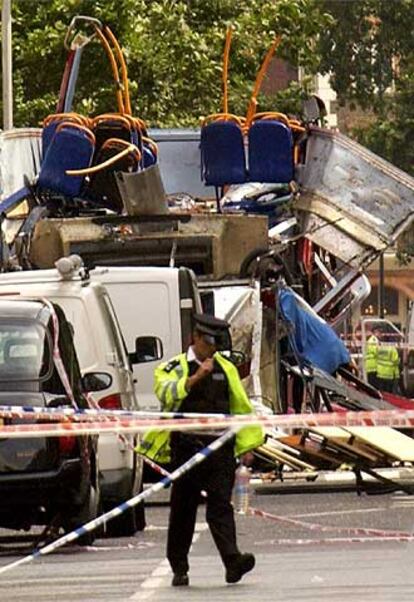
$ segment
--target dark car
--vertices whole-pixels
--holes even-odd
[[[52,522],[68,531],[96,517],[100,500],[96,453],[97,445],[97,436],[29,437],[22,439],[2,438],[0,426],[0,526],[15,529],[29,529],[34,525],[47,525]],[[60,307],[40,300],[2,299],[0,303],[0,405],[51,407],[72,405],[61,378],[63,365],[76,405],[80,408],[89,407],[83,391],[85,382],[93,383],[94,390],[108,386],[108,374],[90,374],[82,379],[73,342],[71,327]],[[5,419],[3,424],[17,424],[23,421],[18,419]],[[93,533],[84,536],[83,544],[93,542]]]

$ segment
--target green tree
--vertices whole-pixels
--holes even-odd
[[[414,89],[414,40],[411,27],[414,11],[414,0],[324,0],[321,7],[330,14],[332,19],[321,33],[319,40],[319,51],[322,57],[320,71],[331,74],[331,83],[337,94],[340,103],[353,107],[358,106],[373,112],[376,118],[371,126],[353,131],[356,137],[374,151],[403,169],[414,174],[414,148],[411,141],[414,131],[414,105],[412,101]]]
[[[385,104],[385,109],[382,115],[368,128],[356,130],[356,134],[359,140],[374,152],[385,158],[408,173],[414,176],[414,151],[413,147],[414,131],[414,112],[413,108],[414,88],[414,73],[408,73],[403,77],[398,78],[395,87],[395,93],[390,96]]]
[[[13,45],[14,69],[15,122],[18,126],[35,125],[55,109],[66,53],[63,42],[68,23],[76,13],[99,18],[110,26],[122,45],[127,57],[133,113],[143,117],[153,126],[198,125],[200,117],[220,111],[222,90],[221,78],[222,54],[226,27],[231,23],[234,27],[229,76],[229,108],[232,113],[245,114],[256,73],[267,50],[276,34],[282,35],[282,43],[277,52],[278,56],[303,67],[310,73],[316,73],[319,63],[314,41],[319,32],[329,24],[329,16],[323,13],[319,0],[151,0],[55,0],[32,2],[13,0]],[[76,109],[89,115],[116,110],[115,92],[108,61],[100,45],[94,41],[84,49],[76,96]],[[260,98],[260,109],[286,110],[287,105],[294,107],[303,91],[299,86],[294,86],[278,98]]]

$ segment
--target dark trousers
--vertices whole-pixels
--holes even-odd
[[[215,452],[201,464],[172,484],[167,547],[167,557],[174,573],[187,573],[189,568],[188,556],[193,536],[201,490],[207,491],[206,510],[206,520],[225,567],[239,554],[236,541],[236,533],[233,509],[231,498],[235,475],[236,463],[234,457],[234,445],[232,441]],[[181,465],[202,447],[191,443],[191,436],[180,435],[180,442],[172,441],[172,455],[174,467]]]
[[[396,390],[397,382],[395,379],[386,379],[378,378],[378,387],[380,391],[382,391],[392,393]]]
[[[377,377],[376,372],[368,372],[367,375],[367,379],[369,384],[374,387],[374,388],[379,389],[379,380]]]

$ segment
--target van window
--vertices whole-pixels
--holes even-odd
[[[79,363],[84,369],[95,364],[96,360],[96,351],[94,338],[84,334],[90,332],[91,326],[83,303],[79,298],[73,297],[68,297],[53,295],[53,301],[57,302],[64,312],[67,320],[70,322],[74,330],[75,345]]]
[[[102,297],[104,305],[106,316],[110,331],[110,334],[114,344],[119,362],[125,367],[129,367],[129,362],[127,354],[125,343],[122,337],[120,328],[114,308],[108,295],[104,294]]]

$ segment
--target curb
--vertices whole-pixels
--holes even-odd
[[[344,491],[353,491],[357,490],[355,474],[351,471],[319,471],[316,476],[304,476],[300,479],[290,477],[283,481],[266,482],[261,479],[255,478],[251,478],[251,486],[257,495],[277,494],[292,494],[305,492],[310,493]],[[393,468],[377,469],[378,474],[393,481],[397,484],[406,485],[414,485],[414,468],[402,467],[400,468]],[[384,484],[367,474],[363,474],[363,483],[370,485],[375,485],[375,493],[383,493],[387,492],[389,488]],[[397,486],[394,490],[398,490]]]

